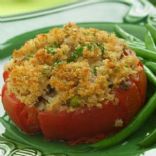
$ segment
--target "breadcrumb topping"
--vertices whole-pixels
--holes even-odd
[[[116,37],[115,34],[108,33],[104,31],[92,28],[81,28],[74,23],[70,23],[61,28],[55,28],[49,31],[48,33],[39,35],[35,38],[28,41],[18,50],[14,50],[11,61],[6,65],[5,70],[9,70],[10,75],[7,81],[9,92],[13,92],[20,101],[30,106],[34,105],[41,110],[46,110],[59,109],[57,110],[67,109],[71,111],[83,106],[92,107],[94,106],[101,107],[103,102],[112,101],[116,104],[118,100],[115,96],[114,90],[120,86],[125,81],[129,80],[130,76],[134,76],[139,72],[140,68],[138,65],[139,61],[133,52],[133,51],[128,48],[124,41]],[[115,125],[118,125],[118,120]]]
[[[116,119],[115,122],[115,127],[123,127],[124,122],[123,121],[122,119]]]

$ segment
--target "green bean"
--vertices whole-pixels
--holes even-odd
[[[156,53],[150,50],[149,50],[142,48],[134,46],[129,45],[130,48],[133,49],[137,56],[139,56],[145,59],[152,60],[152,61],[156,61]]]
[[[112,146],[122,142],[123,141],[129,136],[133,133],[138,129],[139,129],[139,127],[143,125],[145,122],[151,115],[156,109],[156,91],[153,95],[148,101],[144,107],[140,112],[128,126],[116,134],[105,139],[94,144],[90,145],[91,147],[99,149],[111,147]]]
[[[119,26],[117,25],[116,24],[115,29],[116,33],[122,37],[123,38],[127,40],[128,41],[133,42],[134,41],[143,43],[143,41],[136,37],[128,33]]]
[[[145,25],[147,29],[151,34],[155,42],[156,42],[156,29],[153,25],[149,24],[147,24]]]
[[[138,42],[125,42],[130,46],[131,46],[145,49],[145,45],[141,44]]]
[[[144,70],[148,78],[148,79],[152,84],[156,86],[156,77],[150,69],[144,65]]]
[[[144,138],[140,143],[139,141],[139,146],[143,147],[147,147],[155,143],[156,141],[156,130],[155,128],[153,132],[152,130],[152,133]]]
[[[156,142],[156,128],[149,136],[145,137],[145,139],[138,144],[143,147],[149,147],[147,146],[154,144],[152,143]],[[149,70],[151,69],[147,69],[149,68],[144,65],[144,69],[147,76],[150,82],[156,86],[156,78],[154,74]],[[156,64],[156,63],[152,62],[150,62],[155,64]],[[147,63],[151,63],[149,62],[147,61]],[[154,66],[155,67],[156,69],[156,66]]]
[[[131,41],[132,42],[128,41],[127,40],[127,44],[131,44],[139,46],[145,47],[145,44],[141,42]]]
[[[156,73],[156,63],[154,62],[144,60],[143,62],[152,72]]]
[[[156,47],[153,39],[150,32],[148,30],[145,35],[145,45],[147,49],[152,50],[155,52],[156,52]]]

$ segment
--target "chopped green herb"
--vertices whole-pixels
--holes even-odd
[[[97,75],[97,71],[96,67],[97,66],[93,67],[93,71],[94,75]]]
[[[78,56],[79,58],[82,54],[83,50],[85,47],[89,49],[88,50],[92,51],[96,48],[100,48],[102,52],[102,56],[103,55],[105,50],[104,46],[103,46],[99,44],[86,44],[80,47],[77,47],[73,53],[71,55],[67,62],[71,62],[76,60],[77,58],[78,60]]]
[[[56,63],[53,64],[54,67],[56,67],[64,62],[61,62],[63,61],[58,60],[54,62]]]
[[[23,59],[24,60],[28,60],[34,56],[34,54],[32,53],[30,53],[26,55]]]
[[[56,49],[58,48],[55,47],[47,47],[45,48],[49,54],[53,54],[53,56],[56,52]]]
[[[98,44],[98,46],[101,50],[103,56],[104,55],[105,49],[104,45]]]
[[[68,62],[70,62],[75,61],[78,57],[82,55],[83,49],[83,47],[80,47],[76,48],[74,52],[73,52],[68,60]]]
[[[87,44],[86,46],[88,50],[93,51],[95,47],[93,44]]]
[[[70,106],[74,107],[78,107],[80,104],[80,100],[78,96],[75,96],[71,98],[70,101]]]
[[[97,44],[92,43],[94,44],[92,44],[88,44],[85,46],[89,49],[88,50],[92,51],[96,48],[99,48],[101,51],[103,56],[105,49],[103,45],[97,43]]]
[[[57,48],[59,47],[59,44],[56,42],[54,42],[52,46],[52,47]]]

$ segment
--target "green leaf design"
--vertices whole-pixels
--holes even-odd
[[[37,150],[29,149],[25,148],[27,149],[17,149],[12,152],[11,152],[9,156],[18,156],[16,155],[21,156],[42,156],[42,153],[41,152]]]

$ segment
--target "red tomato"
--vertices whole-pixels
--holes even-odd
[[[9,71],[4,71],[3,73],[3,77],[4,81],[9,77]]]
[[[138,73],[138,77],[135,79],[131,78],[129,87],[125,89],[123,88],[119,88],[115,90],[116,97],[118,98],[119,102],[116,106],[113,102],[104,103],[102,108],[92,107],[94,108],[80,108],[73,112],[68,112],[64,111],[60,112],[50,111],[40,112],[33,107],[29,107],[18,100],[16,98],[13,94],[7,95],[7,89],[6,84],[3,88],[2,97],[4,107],[6,111],[10,117],[23,131],[31,134],[37,132],[41,131],[47,139],[54,140],[58,139],[62,139],[73,142],[82,142],[80,141],[87,142],[85,141],[91,142],[104,137],[120,129],[121,128],[115,127],[115,123],[116,119],[123,119],[123,126],[126,126],[132,119],[139,110],[143,104],[145,99],[146,89],[146,77],[143,70]]]
[[[137,74],[137,78],[136,76],[135,79],[133,77],[132,81],[135,82],[136,86],[137,86],[141,97],[142,103],[144,103],[146,96],[146,86],[147,84],[146,83],[147,79],[146,81],[146,76],[143,70],[142,70]]]
[[[68,112],[42,112],[39,113],[39,120],[42,131],[45,137],[52,140],[55,139],[74,140],[86,138],[90,138],[97,135],[103,135],[101,134],[107,135],[119,129],[119,128],[115,127],[115,123],[116,119],[121,119],[124,121],[124,125],[126,125],[131,119],[141,106],[141,98],[135,83],[132,83],[129,89],[125,90],[119,89],[116,91],[116,95],[119,99],[119,103],[118,105],[114,105],[114,104],[110,102],[106,104],[105,105],[104,103],[102,108],[97,108],[97,107],[89,109],[90,108],[83,108],[73,112],[68,113]]]
[[[40,127],[38,121],[38,112],[36,108],[34,107],[29,107],[22,103],[16,98],[14,94],[8,94],[7,91],[7,85],[5,84],[2,90],[2,100],[4,108],[12,120],[13,122],[14,120],[15,124],[19,126],[21,130],[22,130],[27,133],[32,134],[40,131]]]

